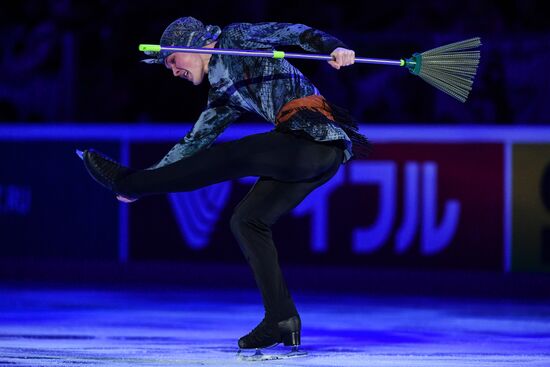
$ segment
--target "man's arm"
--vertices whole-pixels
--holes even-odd
[[[276,22],[264,22],[260,23],[240,23],[245,41],[251,48],[270,47],[297,45],[310,52],[330,53],[339,47],[348,49],[349,47],[337,38],[327,33],[303,24],[284,23]]]
[[[237,31],[236,38],[242,38],[241,44],[243,48],[259,49],[260,48],[296,45],[307,51],[329,54],[334,58],[327,63],[336,69],[355,63],[355,52],[337,38],[327,33],[303,24],[299,24],[272,22],[264,22],[262,23],[238,23],[228,28]]]
[[[235,108],[229,105],[224,105],[205,109],[201,114],[191,130],[175,145],[171,149],[157,164],[144,169],[150,170],[162,167],[184,158],[195,154],[199,151],[210,147],[217,137],[228,127],[230,123],[236,120],[240,116],[242,112]]]

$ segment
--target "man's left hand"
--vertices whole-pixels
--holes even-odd
[[[333,57],[333,60],[328,61],[329,64],[336,69],[340,69],[341,66],[347,66],[353,64],[355,61],[355,52],[346,48],[338,47],[329,55]]]

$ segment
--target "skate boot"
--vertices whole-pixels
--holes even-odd
[[[237,355],[240,360],[261,360],[280,359],[307,355],[307,352],[299,351],[301,328],[301,321],[300,316],[296,315],[287,319],[276,322],[265,318],[249,333],[238,340],[239,349]],[[282,342],[286,346],[291,346],[292,350],[288,353],[272,354],[263,354],[261,349],[273,347]],[[241,353],[243,349],[256,349],[255,354],[247,356]]]
[[[119,163],[105,155],[93,149],[81,151],[77,150],[77,153],[84,162],[86,169],[93,179],[106,188],[117,194],[136,201],[141,196],[137,194],[121,191],[117,185],[118,182],[125,177],[137,171],[133,169],[120,165]]]

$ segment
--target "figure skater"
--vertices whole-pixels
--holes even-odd
[[[281,273],[277,251],[272,238],[271,227],[279,217],[293,209],[310,193],[333,177],[341,165],[357,157],[366,158],[371,147],[366,137],[361,134],[355,121],[346,110],[326,100],[315,86],[295,67],[286,60],[258,57],[161,51],[152,59],[142,60],[148,63],[163,65],[176,76],[199,86],[207,77],[210,86],[207,105],[190,131],[157,163],[144,169],[125,167],[98,151],[90,149],[80,153],[87,169],[95,180],[114,193],[119,200],[128,203],[148,195],[190,191],[221,182],[248,176],[257,176],[258,180],[235,208],[230,220],[230,227],[253,273],[262,298],[265,311],[264,319],[249,333],[237,341],[240,349],[264,348],[281,343],[296,348],[301,342],[301,319]],[[338,39],[324,32],[302,24],[272,22],[256,23],[233,23],[223,29],[214,25],[206,25],[192,17],[183,17],[172,22],[161,36],[160,45],[167,46],[241,49],[272,49],[282,46],[297,45],[308,51],[327,53],[334,58],[327,62],[336,69],[353,64],[355,53]],[[213,145],[214,140],[245,111],[254,112],[275,125],[273,130]]]

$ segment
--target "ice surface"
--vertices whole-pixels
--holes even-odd
[[[342,294],[293,293],[303,324],[301,349],[308,352],[307,357],[261,362],[238,361],[236,356],[238,349],[237,340],[256,326],[264,315],[259,293],[255,290],[160,289],[101,288],[53,288],[5,285],[0,287],[0,366],[65,366],[69,365],[110,366],[223,366],[246,365],[294,366],[390,366],[394,367],[435,366],[550,366],[550,306],[549,302],[488,299],[385,296]],[[275,348],[284,353],[291,348],[280,345]]]

